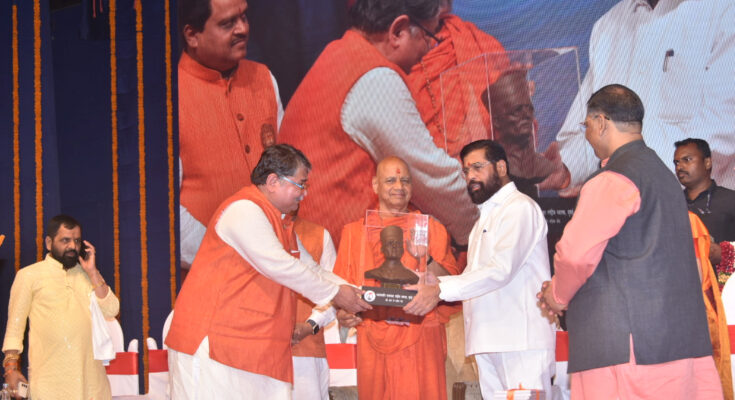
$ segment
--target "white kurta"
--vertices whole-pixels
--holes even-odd
[[[329,368],[326,358],[320,357],[293,357],[294,373],[293,400],[329,400]],[[336,254],[335,246],[328,231],[325,228],[323,237],[322,252],[319,264],[322,268],[330,272],[333,270]],[[322,329],[336,318],[336,310],[331,306],[322,312],[317,308],[313,309],[312,313],[308,319],[313,320]],[[314,259],[306,250],[297,235],[297,240],[299,248],[301,261],[307,264],[315,263]]]
[[[273,230],[272,226],[262,209],[256,204],[249,200],[239,200],[230,204],[223,212],[215,227],[216,234],[261,274],[273,281],[301,294],[317,305],[326,305],[337,293],[340,285],[348,285],[346,281],[333,273],[322,268],[312,260],[308,263],[301,262],[286,251]]]
[[[480,206],[480,217],[470,233],[467,267],[461,275],[440,277],[440,298],[447,301],[463,301],[466,344],[466,355],[476,355],[482,392],[485,398],[492,398],[494,391],[517,388],[520,382],[527,388],[550,391],[550,378],[554,370],[555,328],[542,314],[535,296],[544,281],[551,280],[546,236],[547,224],[540,207],[529,197],[519,191],[511,181]]]
[[[466,338],[466,355],[494,352],[555,349],[555,332],[553,324],[543,317],[535,297],[544,281],[551,280],[546,236],[547,224],[540,208],[532,199],[517,190],[513,182],[507,184],[480,206],[481,216],[471,231],[466,270],[461,275],[440,277],[440,297],[447,301],[463,301]]]

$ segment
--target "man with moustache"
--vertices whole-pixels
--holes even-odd
[[[364,314],[360,317],[344,311],[337,311],[341,327],[357,327],[357,374],[359,399],[371,399],[446,399],[445,367],[446,351],[446,335],[444,324],[449,320],[444,310],[434,310],[422,319],[406,315],[400,308],[381,307],[383,314]],[[406,163],[398,157],[387,157],[377,165],[372,187],[378,197],[378,208],[380,215],[371,214],[344,226],[334,271],[354,285],[380,286],[377,280],[365,278],[365,272],[382,265],[386,258],[397,257],[406,269],[424,271],[424,266],[435,275],[458,274],[459,270],[451,250],[449,238],[445,228],[433,218],[429,218],[428,245],[420,251],[407,245],[408,252],[403,250],[404,232],[410,232],[415,223],[411,216],[419,213],[409,209],[413,186],[412,176]],[[387,242],[397,243],[397,248],[390,246]],[[368,227],[388,227],[381,229],[368,229]]]
[[[180,221],[182,269],[188,270],[200,244],[212,214],[222,201],[250,182],[249,176],[265,147],[273,145],[282,113],[277,84],[267,67],[245,59],[249,28],[246,12],[248,6],[246,0],[184,0],[179,3],[181,34],[181,42],[184,48],[178,66],[179,92]]]
[[[550,278],[550,271],[546,237],[547,225],[541,209],[532,199],[519,191],[509,177],[508,161],[503,147],[495,141],[481,140],[467,144],[460,153],[467,189],[473,202],[479,205],[480,217],[471,230],[467,259],[467,268],[458,276],[440,276],[438,284],[425,283],[405,288],[418,290],[418,295],[403,309],[410,314],[423,315],[432,310],[439,301],[463,301],[466,338],[466,355],[475,355],[483,398],[494,398],[495,392],[513,389],[521,385],[525,388],[543,390],[549,397],[555,360],[555,327],[539,311],[534,297],[540,284]]]
[[[361,291],[314,263],[306,264],[301,262],[291,214],[296,210],[306,194],[310,163],[300,150],[284,144],[267,147],[251,175],[252,185],[246,186],[223,202],[214,214],[188,276],[178,296],[170,329],[167,338],[172,399],[221,398],[288,399],[292,397],[293,370],[291,341],[296,319],[296,295],[301,294],[319,307],[330,304],[354,313],[372,308],[361,299]]]
[[[733,258],[733,241],[735,241],[735,191],[718,185],[711,177],[713,165],[711,151],[708,143],[702,139],[688,138],[675,143],[674,165],[679,182],[685,187],[684,192],[689,210],[697,215],[708,229],[712,239],[709,256],[714,272],[730,270],[735,262]],[[728,276],[723,276],[722,285]]]
[[[289,102],[278,140],[301,148],[314,164],[313,193],[300,209],[300,216],[324,225],[336,239],[343,226],[361,217],[374,200],[371,185],[372,174],[378,161],[390,155],[397,155],[413,168],[413,204],[423,212],[434,216],[443,223],[458,244],[466,244],[468,232],[478,213],[467,200],[457,161],[436,145],[422,120],[407,84],[407,73],[436,42],[434,34],[438,25],[439,0],[357,0],[350,10],[351,27],[342,38],[329,44],[316,61]],[[335,207],[335,199],[339,199],[340,207]]]
[[[16,390],[19,382],[28,382],[20,371],[20,354],[23,350],[23,343],[26,321],[30,320],[29,350],[30,391],[35,399],[107,399],[111,397],[110,387],[102,361],[95,360],[92,343],[92,324],[90,314],[90,302],[93,297],[106,318],[113,318],[119,313],[119,301],[106,284],[96,265],[95,248],[87,241],[81,239],[81,225],[73,218],[66,215],[57,215],[49,220],[46,229],[45,245],[49,252],[43,260],[19,270],[12,285],[8,309],[8,321],[3,345],[5,378],[11,390]],[[86,257],[79,256],[82,246],[86,246]]]

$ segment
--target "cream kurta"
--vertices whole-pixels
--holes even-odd
[[[63,399],[111,399],[109,383],[101,361],[94,360],[92,344],[89,294],[92,290],[92,285],[88,277],[79,264],[65,271],[60,263],[48,254],[44,260],[21,269],[16,275],[10,294],[8,321],[3,350],[22,350],[26,319],[30,318],[29,351],[29,371],[30,391],[34,400]],[[116,316],[119,310],[119,301],[110,289],[106,298],[97,300],[104,316],[108,318]]]

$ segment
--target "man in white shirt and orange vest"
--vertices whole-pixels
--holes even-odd
[[[201,398],[237,398],[246,393],[249,398],[290,399],[293,376],[291,341],[296,319],[296,295],[301,294],[317,305],[330,304],[354,313],[372,308],[361,299],[361,291],[315,264],[301,263],[290,213],[296,210],[306,193],[310,163],[300,151],[288,145],[276,145],[266,149],[251,175],[253,186],[247,186],[223,202],[214,214],[188,276],[177,299],[174,316],[166,342],[169,347],[169,363],[172,385],[172,398],[180,399]]]

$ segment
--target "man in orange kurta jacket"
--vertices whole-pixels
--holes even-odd
[[[441,310],[435,311],[420,319],[411,318],[399,308],[385,307],[371,315],[365,314],[361,317],[338,310],[338,318],[342,326],[357,326],[357,365],[358,391],[360,399],[446,399],[445,367],[446,349],[446,335],[444,327],[448,317]],[[380,216],[372,214],[347,225],[343,229],[334,272],[355,285],[379,286],[375,280],[363,278],[365,271],[375,268],[385,260],[381,252],[380,229],[367,229],[366,226],[380,226],[397,225],[403,227],[405,232],[410,231],[407,214],[411,193],[411,177],[407,164],[395,157],[388,157],[379,163],[373,182],[373,188],[378,197]],[[401,261],[407,268],[424,272],[424,267],[436,275],[456,274],[460,273],[450,249],[449,237],[444,227],[434,219],[429,218],[429,244],[425,255],[427,263],[421,262],[408,251],[404,252]]]
[[[249,25],[244,13],[247,8],[246,0],[227,1],[217,0],[187,0],[179,3],[184,48],[178,66],[179,111],[180,203],[181,260],[183,268],[188,270],[199,247],[209,221],[221,202],[251,182],[249,176],[264,149],[274,143],[282,109],[275,80],[266,66],[245,59]]]
[[[312,264],[300,262],[292,220],[288,214],[294,212],[306,194],[310,163],[302,153],[291,146],[280,144],[267,148],[251,174],[253,185],[245,187],[223,202],[215,213],[190,272],[177,298],[170,330],[166,338],[171,384],[171,397],[176,399],[223,398],[290,399],[293,376],[291,341],[296,315],[296,295],[301,294],[320,306],[328,304],[355,312],[372,308],[360,298],[361,292],[338,277]]]

